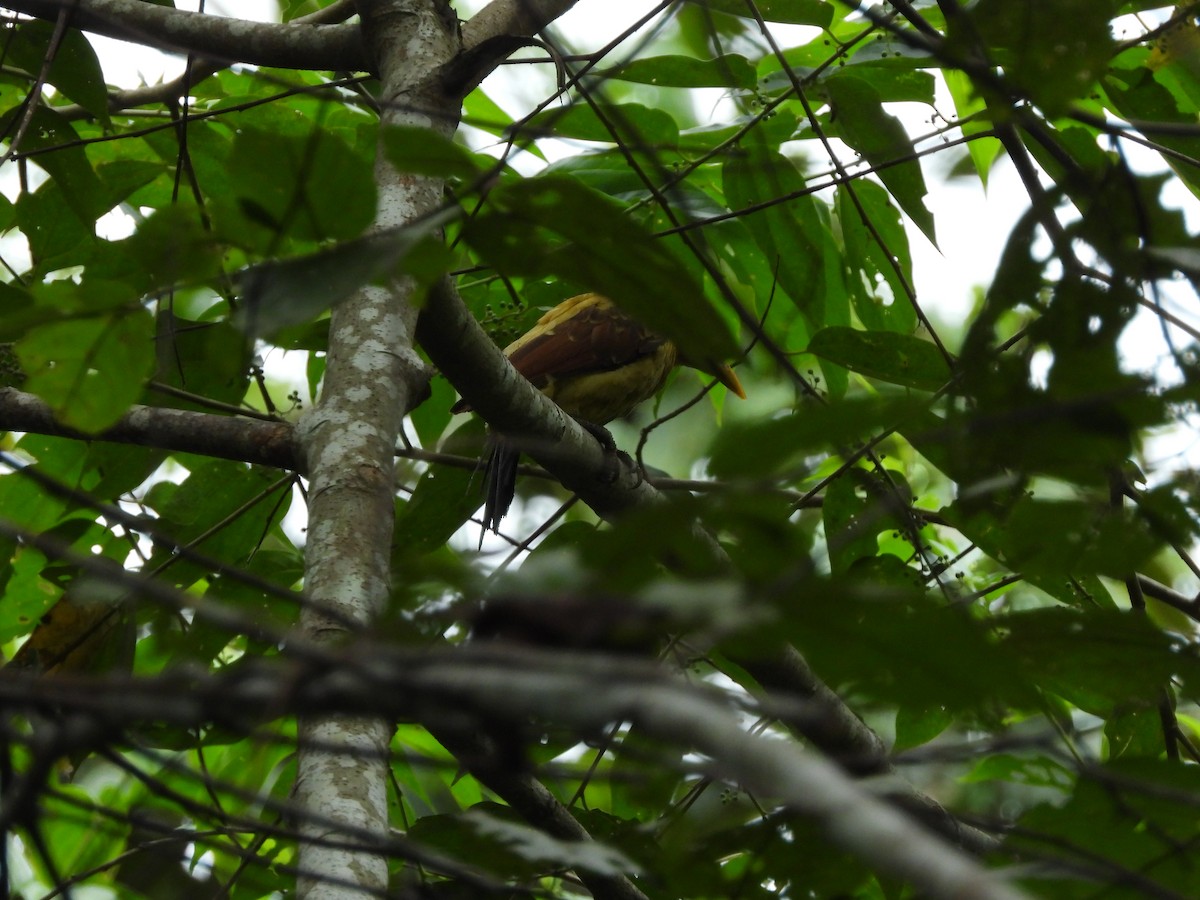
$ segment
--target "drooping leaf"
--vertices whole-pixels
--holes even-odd
[[[900,206],[932,243],[937,244],[933,217],[924,201],[927,190],[919,162],[914,156],[915,148],[899,120],[884,110],[879,94],[867,79],[843,70],[825,81],[838,131],[845,141],[866,159]]]
[[[4,50],[6,63],[23,69],[32,77],[42,72],[45,61],[53,46],[53,54],[45,73],[46,81],[100,120],[107,122],[109,113],[107,91],[101,66],[93,47],[80,31],[72,28],[62,29],[55,47],[55,26],[50,21],[23,21],[5,29]]]
[[[1111,0],[983,0],[961,19],[951,19],[949,31],[949,45],[955,52],[971,54],[980,38],[995,63],[1003,67],[1006,78],[1053,115],[1063,109],[1071,100],[1084,96],[1102,72],[1115,44],[1108,23],[1117,3]]]
[[[778,152],[752,145],[747,151],[734,157],[722,168],[722,178],[727,201],[734,210],[743,211],[741,216],[771,266],[777,268],[780,284],[814,329],[825,323],[826,303],[823,227],[813,198],[805,194],[804,180],[791,161]]]
[[[448,209],[411,226],[348,241],[310,255],[259,264],[242,272],[238,278],[243,305],[234,323],[251,335],[276,335],[283,329],[306,322],[341,302],[358,289],[396,270],[416,247],[422,247],[430,257],[441,258],[434,245],[425,242],[430,235],[457,216],[457,209]]]
[[[855,311],[868,330],[885,330],[907,335],[915,330],[918,321],[914,305],[907,293],[913,283],[913,268],[909,243],[899,213],[891,203],[886,191],[870,180],[862,179],[853,185],[838,187],[835,204],[844,244],[849,285]]]

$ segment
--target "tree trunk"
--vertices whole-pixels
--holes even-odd
[[[402,417],[427,376],[412,344],[416,318],[413,279],[399,276],[385,286],[369,286],[334,310],[330,330],[328,364],[320,403],[303,428],[311,482],[306,581],[308,592],[319,607],[329,607],[349,621],[369,629],[386,602],[393,573],[388,570],[393,520],[393,453]],[[302,719],[296,796],[304,815],[298,896],[323,900],[387,891],[388,863],[380,848],[388,833],[387,754],[391,723],[378,719],[323,716]],[[382,82],[382,129],[403,124],[453,134],[459,115],[458,100],[449,103],[423,80],[459,50],[456,18],[443,0],[383,0],[358,3],[364,35]],[[395,172],[380,149],[376,165],[378,204],[376,231],[404,226],[435,210],[443,202],[441,181]],[[311,608],[302,617],[303,634],[316,642],[338,641],[347,637],[347,625]]]

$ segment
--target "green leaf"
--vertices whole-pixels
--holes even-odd
[[[99,432],[114,424],[140,396],[154,363],[152,319],[147,312],[140,310],[120,311],[107,315],[50,323],[33,328],[18,342],[16,348],[22,367],[29,377],[24,386],[26,390],[39,395],[52,407],[57,418],[65,424],[85,432]]]
[[[29,158],[49,174],[66,204],[79,218],[82,223],[89,226],[109,208],[105,206],[103,185],[93,170],[79,141],[79,135],[66,119],[44,106],[38,106],[30,118],[20,149],[23,153],[30,154]],[[11,134],[24,116],[24,107],[20,106],[0,116],[0,133]]]
[[[581,869],[609,876],[638,873],[638,866],[617,850],[595,841],[567,841],[559,840],[522,822],[508,807],[490,804],[480,804],[465,814],[464,818],[481,839],[498,843],[528,862],[548,863],[567,869]]]
[[[640,150],[656,150],[672,147],[678,143],[679,129],[674,119],[662,110],[635,103],[610,104],[599,103],[594,107],[590,104],[576,103],[564,109],[548,108],[530,119],[526,127],[534,134],[566,139],[612,143],[616,142]]]
[[[1194,651],[1155,627],[1147,617],[1137,612],[1093,609],[1084,611],[1057,607],[1010,614],[997,622],[1005,651],[1015,656],[1038,684],[1084,710],[1104,718],[1131,704],[1155,703],[1170,678],[1182,678],[1185,682],[1200,673],[1200,663]]]
[[[927,190],[913,144],[900,121],[885,111],[878,93],[868,79],[842,69],[825,81],[833,113],[833,122],[842,138],[865,158],[904,211],[932,242],[937,244],[933,217],[924,202]]]
[[[381,134],[386,157],[399,171],[438,177],[455,177],[470,179],[477,177],[489,167],[487,163],[476,156],[463,146],[429,128],[391,125],[384,128]]]
[[[0,318],[0,342],[11,342],[23,334],[28,327],[56,316],[55,311],[37,303],[34,296],[14,284],[0,283],[0,303],[5,311]]]
[[[892,752],[898,752],[927,744],[946,730],[954,721],[954,717],[943,705],[934,705],[923,707],[901,706],[897,712],[895,727],[896,736]]]
[[[934,391],[946,384],[952,373],[944,357],[932,343],[916,337],[892,332],[872,332],[843,327],[829,327],[814,335],[806,351],[832,361],[849,369],[872,378],[916,389]]]
[[[375,212],[375,188],[370,161],[335,134],[314,124],[303,133],[279,133],[253,127],[240,127],[233,141],[227,168],[231,189],[248,219],[274,232],[311,240],[346,239],[357,236],[372,222]]]
[[[62,497],[52,494],[27,477],[15,473],[0,476],[0,506],[4,511],[4,518],[32,532],[46,531],[70,516],[75,507]],[[75,484],[81,482],[88,453],[84,442],[27,433],[17,444],[17,449],[36,461],[37,472],[64,483]]]
[[[947,88],[954,103],[958,121],[964,137],[972,138],[992,130],[991,119],[982,116],[987,107],[986,102],[977,93],[973,83],[965,73],[957,70],[942,70]],[[992,165],[1004,149],[997,138],[990,137],[969,140],[967,144],[968,153],[985,190]]]
[[[921,406],[912,398],[856,397],[825,405],[807,403],[801,409],[761,422],[729,422],[718,432],[712,447],[709,469],[718,478],[755,478],[802,467],[808,456],[818,450],[852,444],[884,429],[893,428]]]
[[[156,380],[206,398],[235,405],[245,398],[250,376],[251,343],[227,321],[193,321],[181,318],[166,310],[157,316],[157,339],[155,343],[157,358]],[[151,395],[155,404],[205,411],[211,408],[173,396],[166,396],[156,392]]]
[[[777,267],[779,283],[814,330],[824,324],[826,313],[825,252],[832,249],[825,237],[828,233],[814,198],[805,194],[804,180],[790,159],[768,148],[752,144],[726,163],[721,172],[727,201],[733,210],[747,210],[765,203],[763,208],[741,213],[741,217],[772,267]]]
[[[753,7],[740,0],[690,0],[690,2],[713,11],[741,17],[753,18],[756,12],[766,21],[803,25],[810,25],[826,28],[833,22],[834,7],[823,0],[756,0]]]
[[[1049,501],[1023,495],[1004,512],[990,507],[977,508],[974,499],[960,500],[942,510],[942,514],[987,554],[1062,601],[1075,606],[1112,608],[1113,601],[1096,577],[1100,575],[1122,579],[1153,556],[1161,540],[1143,519],[1130,511],[1120,512],[1080,501]],[[1076,578],[1086,574],[1097,580],[1085,584]],[[1046,540],[1045,535],[1054,535],[1053,541]]]
[[[1019,820],[1010,841],[1015,852],[1066,854],[1068,860],[1098,856],[1100,864],[1115,871],[1135,873],[1139,883],[1105,890],[1113,897],[1141,898],[1151,891],[1166,896],[1186,897],[1194,894],[1195,870],[1186,848],[1200,840],[1194,805],[1200,790],[1200,779],[1195,767],[1170,760],[1124,759],[1102,765],[1092,764],[1077,778],[1074,792],[1065,803],[1057,797],[1026,812]],[[1067,881],[1065,873],[1053,881],[1041,881],[1045,896],[1084,897],[1091,888],[1083,878]]]
[[[64,30],[46,74],[46,81],[103,122],[109,119],[107,90],[102,69],[93,47],[80,31],[69,28]],[[23,69],[35,78],[41,72],[45,58],[50,49],[56,28],[51,22],[28,21],[7,29],[4,50],[6,63]]]
[[[797,585],[796,597],[804,597],[801,605],[777,626],[777,632],[791,638],[823,679],[871,700],[916,708],[944,707],[952,716],[968,711],[974,716],[994,721],[996,707],[1027,709],[1041,705],[1016,661],[1003,647],[996,646],[989,623],[974,620],[963,611],[928,598],[922,591],[891,586],[881,587],[868,576],[859,580],[853,568],[833,580],[817,579]],[[836,518],[843,549],[850,558],[860,551],[872,555],[866,544],[866,531],[888,526],[860,502],[850,510],[863,519]]]
[[[31,547],[12,547],[11,568],[9,577],[4,582],[5,615],[0,624],[0,640],[7,642],[32,631],[38,624],[40,619],[61,597],[63,591],[41,575],[47,564],[47,558]],[[8,476],[4,480],[15,479],[21,476]]]
[[[136,232],[119,245],[127,252],[130,265],[148,291],[155,289],[202,282],[217,275],[221,270],[221,248],[197,219],[193,211],[174,206],[156,211],[139,223]]]
[[[660,87],[719,87],[753,89],[756,83],[755,69],[745,57],[737,54],[725,54],[712,59],[699,59],[690,56],[670,55],[634,59],[618,67],[598,73],[606,77],[627,81],[654,85]]]
[[[396,521],[393,537],[393,554],[399,559],[422,555],[444,546],[454,534],[482,504],[482,471],[447,467],[433,467],[419,479],[407,502],[398,501]]]
[[[822,512],[831,567],[834,573],[845,573],[858,560],[873,559],[878,550],[877,534],[892,525],[885,516],[879,514],[879,502],[872,494],[873,476],[859,468],[851,468],[828,487],[824,496]]]
[[[891,331],[907,335],[915,330],[918,323],[916,311],[906,292],[913,283],[912,259],[907,235],[900,214],[891,203],[888,193],[872,180],[860,179],[851,186],[843,184],[836,189],[835,206],[845,248],[845,264],[849,270],[849,281],[855,312],[869,331]],[[890,297],[879,287],[879,277],[887,285]]]
[[[459,214],[458,208],[450,208],[410,226],[356,239],[310,255],[259,264],[240,272],[237,281],[243,304],[235,319],[237,326],[253,336],[274,336],[283,329],[306,322],[341,302],[358,289],[395,271],[415,248],[420,247],[431,257],[441,258],[436,247],[425,240]]]
[[[491,194],[488,210],[464,224],[463,236],[489,264],[505,274],[556,275],[608,296],[651,329],[674,340],[687,358],[698,361],[726,360],[736,355],[737,345],[727,324],[705,297],[700,284],[663,244],[657,241],[610,200],[567,176],[551,175],[505,184]]]
[[[162,162],[133,159],[118,159],[97,165],[96,171],[104,187],[104,205],[111,208],[126,200],[140,189],[152,183],[161,176],[169,174],[172,170]]]
[[[1071,101],[1086,96],[1112,56],[1115,44],[1110,28],[1110,18],[1117,5],[1111,0],[980,0],[967,15],[949,21],[947,52],[974,57],[981,39],[993,63],[1002,67],[1007,80],[1053,115],[1063,111]]]
[[[227,460],[202,458],[192,463],[192,471],[181,484],[168,487],[157,485],[147,494],[147,504],[159,514],[163,529],[179,542],[191,544],[203,537],[196,549],[231,565],[244,566],[257,554],[273,523],[281,521],[290,504],[291,494],[286,475],[275,470]],[[165,581],[182,589],[210,575],[204,568],[174,556],[168,548],[156,547],[149,563],[151,567],[163,566]]]
[[[1157,77],[1142,65],[1132,69],[1111,68],[1102,84],[1108,107],[1125,119],[1176,124],[1180,126],[1179,133],[1155,133],[1155,142],[1174,152],[1162,154],[1163,160],[1195,195],[1200,196],[1200,176],[1189,160],[1200,157],[1200,139],[1189,132],[1196,120],[1196,114],[1164,85]]]
[[[929,73],[910,69],[892,68],[873,64],[870,68],[864,66],[855,69],[858,76],[870,81],[883,102],[916,102],[933,106],[935,102],[935,78]],[[793,90],[795,77],[803,81],[809,75],[808,70],[791,66],[790,71],[783,69],[772,71],[760,79],[757,89],[770,93]],[[766,67],[779,64],[777,59],[764,60],[761,66]],[[838,67],[825,74],[826,79],[844,70]]]

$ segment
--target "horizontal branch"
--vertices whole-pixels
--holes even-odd
[[[871,870],[912,883],[925,897],[1024,900],[1027,895],[853,781],[836,766],[791,742],[745,731],[741,713],[719,692],[671,677],[653,664],[598,655],[479,645],[445,651],[398,652],[369,644],[343,650],[337,665],[307,665],[249,658],[216,674],[199,677],[192,671],[141,679],[56,678],[35,679],[10,671],[0,674],[0,697],[6,708],[48,710],[85,716],[102,726],[96,730],[76,728],[70,733],[92,736],[130,727],[147,720],[196,727],[212,722],[243,729],[257,720],[298,713],[379,714],[420,721],[462,723],[464,714],[492,722],[528,722],[528,716],[562,724],[582,733],[595,733],[617,721],[632,721],[647,736],[703,754],[709,774],[752,792],[761,803],[781,806],[813,819],[829,839],[859,857]]]
[[[465,49],[472,50],[489,39],[505,36],[533,36],[572,8],[578,0],[493,0],[463,25],[463,45]]]
[[[88,441],[104,441],[198,454],[301,472],[305,469],[292,424],[161,407],[134,406],[114,426],[97,434],[90,434],[65,426],[56,419],[50,406],[37,396],[11,388],[0,388],[0,431],[21,431]]]
[[[3,0],[0,7],[53,22],[67,9],[75,28],[168,51],[197,54],[207,58],[207,65],[236,62],[273,67],[312,70],[373,71],[358,24],[322,24],[342,14],[344,4],[286,23],[266,23],[197,13],[135,0]],[[463,26],[464,49],[472,72],[481,80],[513,47],[496,39],[532,36],[572,7],[578,0],[494,0]]]
[[[437,73],[436,77],[449,95],[464,96],[476,87],[507,57],[522,47],[540,43],[532,38],[574,6],[577,0],[494,0],[473,16],[462,28],[463,50]]]
[[[358,24],[334,25],[263,23],[186,11],[137,0],[3,0],[0,7],[54,22],[65,9],[70,15],[70,25],[99,34],[168,51],[199,54],[213,60],[292,69],[350,71],[365,71],[371,69]]]

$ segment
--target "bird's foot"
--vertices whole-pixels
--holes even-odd
[[[622,465],[634,466],[632,459],[628,454],[618,448],[610,432],[604,427],[581,419],[577,419],[580,425],[592,435],[600,445],[606,457],[605,467],[600,476],[600,480],[607,485],[616,482],[620,476]]]

